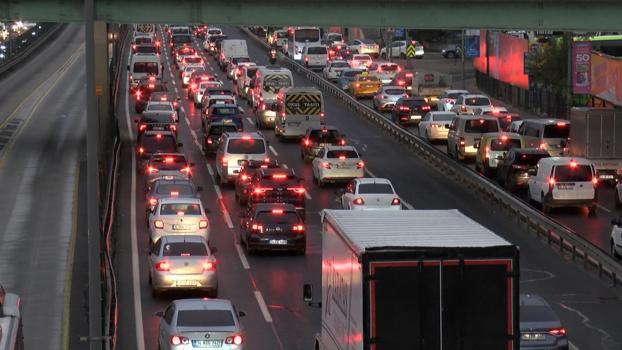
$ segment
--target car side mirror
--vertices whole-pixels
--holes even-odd
[[[313,300],[313,286],[310,284],[304,284],[303,289],[303,301],[306,303],[311,303]]]
[[[135,119],[134,122],[137,123],[139,122],[139,119]]]
[[[160,311],[157,311],[155,314],[156,317],[164,317],[164,312]]]
[[[242,311],[239,311],[238,314],[239,317],[245,317],[246,315],[246,313]]]

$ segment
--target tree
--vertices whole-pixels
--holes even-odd
[[[567,35],[562,37],[554,37],[550,38],[545,42],[530,51],[528,62],[527,64],[533,78],[536,82],[550,88],[561,95],[566,95],[568,88],[568,54],[570,47],[571,37]]]

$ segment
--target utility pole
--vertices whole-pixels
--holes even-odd
[[[465,77],[465,57],[466,53],[465,46],[465,38],[466,30],[464,29],[462,30],[461,41],[461,77],[462,83],[461,85],[463,90],[467,89],[466,88]]]

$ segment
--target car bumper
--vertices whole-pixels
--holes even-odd
[[[400,124],[419,124],[420,120],[421,122],[422,116],[420,115],[399,115],[398,118]]]
[[[391,100],[381,100],[377,102],[377,105],[380,110],[390,110],[395,106],[396,102],[397,101]]]
[[[166,236],[176,236],[195,235],[202,236],[207,241],[209,241],[210,230],[209,229],[201,229],[190,232],[186,231],[170,231],[162,229],[151,230],[150,235],[151,242],[155,244],[161,237]]]
[[[545,196],[545,204],[553,208],[572,207],[589,207],[596,204],[594,198],[588,199],[556,199],[550,196]]]
[[[208,272],[193,274],[180,274],[161,272],[155,272],[152,276],[152,284],[153,288],[160,290],[194,289],[216,290],[218,286],[217,276],[215,271],[210,271]]]
[[[342,170],[325,170],[320,173],[320,180],[327,182],[340,182],[347,181],[351,180],[355,178],[360,178],[364,177],[364,169],[344,169]]]
[[[266,126],[270,127],[274,127],[275,124],[276,112],[272,112],[272,113],[265,111],[264,112],[260,112],[258,116],[260,123]]]
[[[356,96],[375,96],[378,91],[378,89],[376,88],[371,89],[371,88],[369,89],[365,89],[353,90],[353,95]]]
[[[444,129],[430,128],[428,131],[428,138],[432,140],[447,140],[448,136],[448,130]]]
[[[361,48],[358,50],[360,54],[368,54],[372,56],[378,56],[379,54],[379,48]]]
[[[266,250],[298,250],[306,247],[306,237],[302,235],[294,237],[283,237],[264,235],[250,235],[247,240],[247,244],[251,249]]]
[[[351,207],[351,210],[366,211],[383,211],[390,210],[394,211],[397,210],[402,210],[402,206],[400,205],[394,205],[379,207],[374,207],[363,205],[356,205]]]

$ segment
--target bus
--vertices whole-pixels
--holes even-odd
[[[322,45],[321,40],[321,33],[319,28],[315,27],[297,27],[288,29],[288,37],[286,55],[295,60],[301,60],[303,50],[305,46],[314,45]]]

